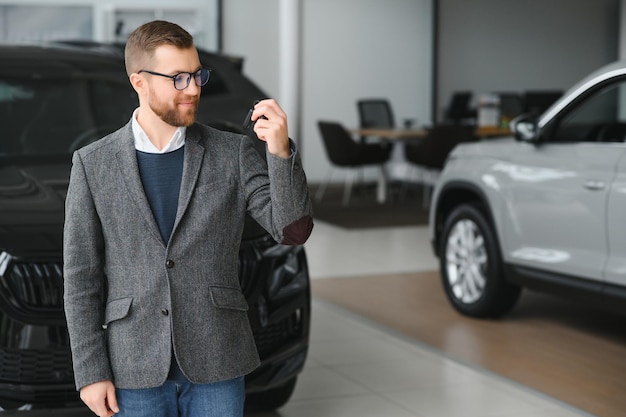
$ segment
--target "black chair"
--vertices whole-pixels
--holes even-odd
[[[391,129],[395,128],[395,121],[394,116],[390,102],[386,99],[382,98],[365,98],[357,101],[358,116],[359,120],[359,125],[361,129],[374,128]],[[385,138],[370,136],[362,136],[360,138],[361,143],[374,142],[380,142],[385,140]],[[362,169],[358,172],[361,179],[362,177]]]
[[[388,100],[384,99],[372,98],[374,99],[362,99],[357,101],[358,114],[359,118],[359,126],[362,128],[395,128],[395,121],[391,105]],[[366,138],[362,136],[361,141],[365,142]]]
[[[474,133],[475,127],[466,125],[443,125],[435,125],[428,133],[426,137],[406,144],[405,151],[405,158],[412,164],[420,169],[420,181],[424,186],[424,195],[423,203],[426,208],[429,203],[430,189],[435,183],[441,170],[442,169],[449,154],[459,143],[476,141],[477,139]]]
[[[331,163],[331,167],[326,181],[321,185],[316,194],[317,202],[322,200],[325,190],[331,178],[333,167],[349,168],[347,173],[343,196],[343,205],[348,205],[354,180],[354,172],[353,168],[357,168],[374,165],[378,165],[381,170],[382,180],[386,182],[386,174],[384,168],[384,163],[388,161],[390,157],[391,148],[383,144],[366,144],[360,143],[352,139],[349,132],[339,123],[328,121],[319,121],[318,126],[325,146],[325,150],[328,158]]]
[[[386,99],[374,98],[376,99],[362,99],[357,101],[357,105],[361,127],[364,128],[376,127],[387,128],[393,128],[395,125],[394,117],[390,102]]]

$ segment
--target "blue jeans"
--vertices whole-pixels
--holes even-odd
[[[190,382],[167,380],[163,386],[147,389],[115,389],[120,412],[115,417],[242,417],[243,413],[245,396],[244,377],[210,384],[194,384]]]

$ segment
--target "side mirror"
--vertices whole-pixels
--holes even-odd
[[[535,116],[528,114],[524,114],[514,118],[510,123],[510,127],[514,135],[517,140],[529,142],[533,142],[537,141],[538,136],[537,127],[537,121]]]

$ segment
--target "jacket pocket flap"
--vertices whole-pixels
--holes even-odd
[[[117,320],[121,319],[127,316],[130,310],[132,303],[133,299],[131,296],[126,298],[118,299],[110,301],[106,306],[105,315],[105,325]]]
[[[221,308],[231,309],[244,311],[248,311],[248,304],[240,289],[231,287],[210,286],[210,293],[212,302],[216,307]]]

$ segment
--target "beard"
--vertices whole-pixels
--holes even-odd
[[[183,97],[182,101],[187,102],[192,100],[196,103],[193,108],[182,110],[177,107],[178,100],[174,101],[174,104],[156,100],[156,95],[152,94],[149,103],[149,105],[152,111],[166,123],[172,126],[179,127],[186,127],[195,123],[199,100],[197,96],[192,97],[188,96]]]

